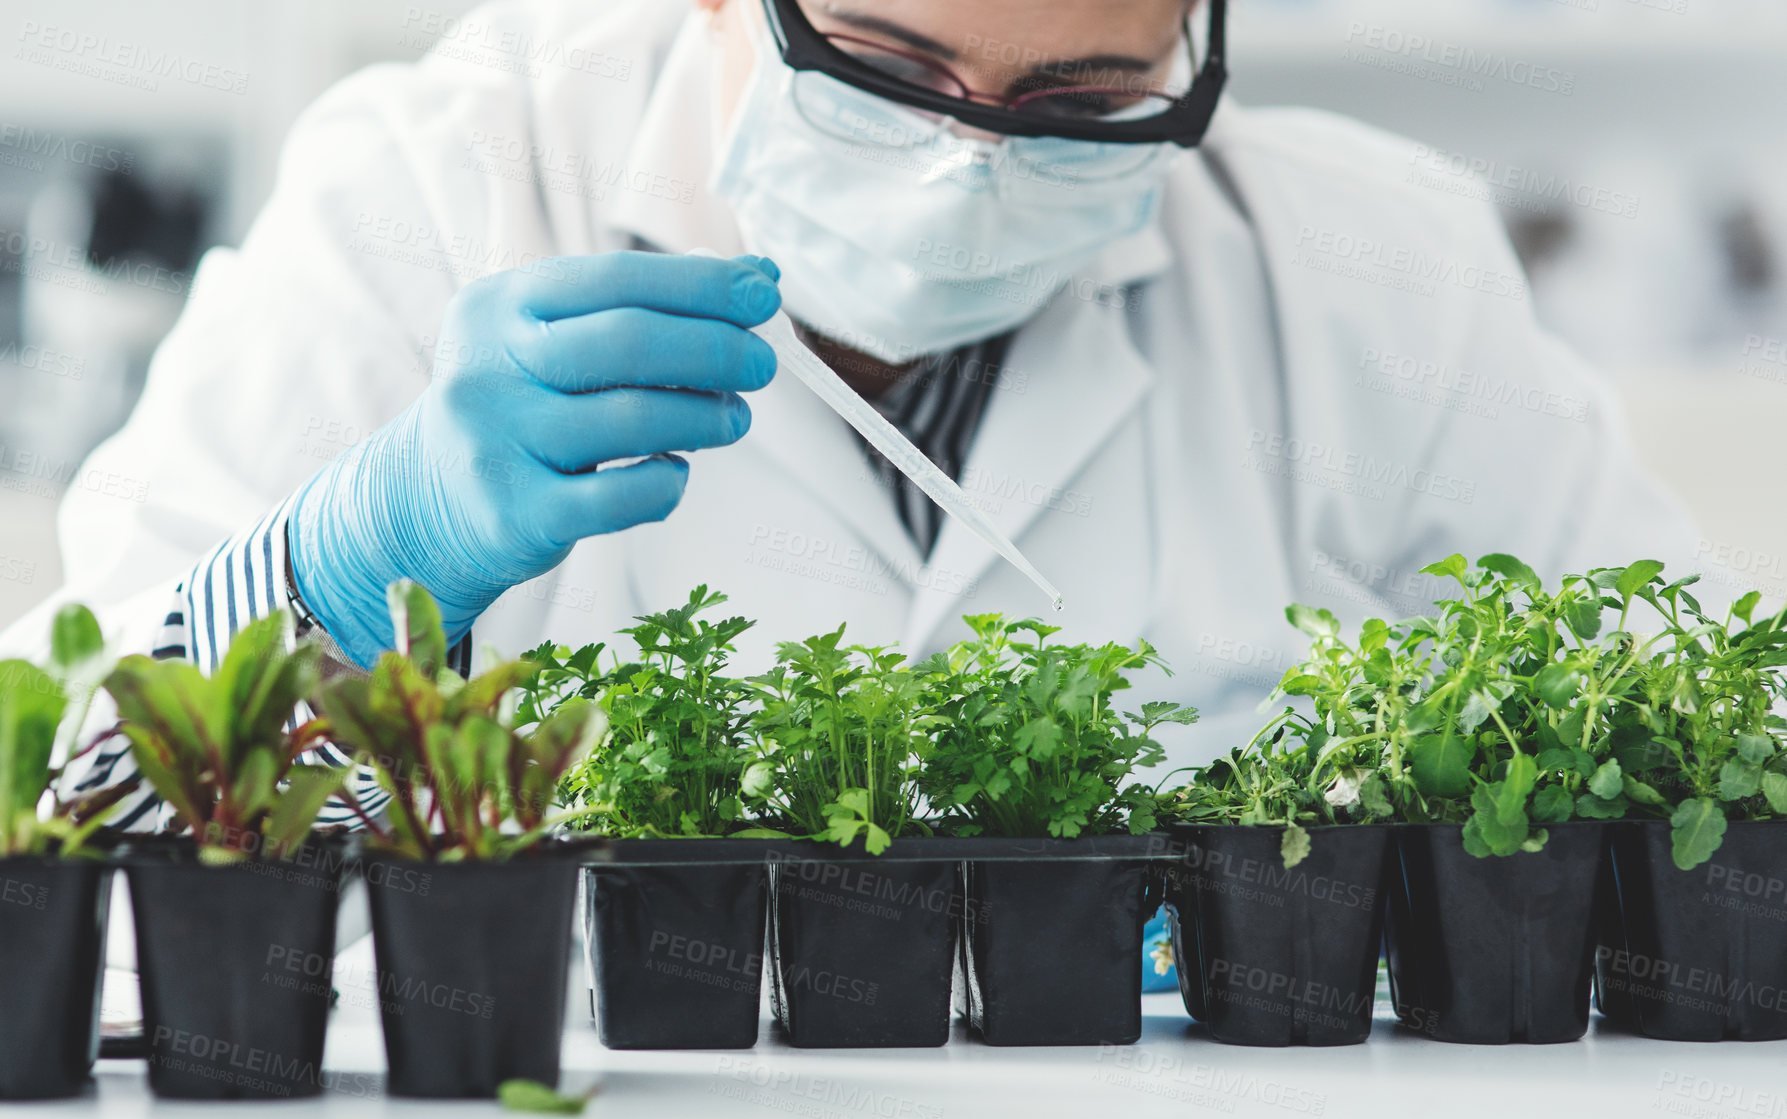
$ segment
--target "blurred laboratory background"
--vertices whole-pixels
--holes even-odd
[[[1531,274],[1538,315],[1608,373],[1624,399],[1644,459],[1695,511],[1704,530],[1703,562],[1728,582],[1787,597],[1787,526],[1777,496],[1787,403],[1787,2],[1766,0],[1232,0],[1232,93],[1245,103],[1322,106],[1407,135],[1422,145],[1407,172],[1429,188],[1494,200]],[[141,387],[149,356],[180,311],[196,260],[210,246],[237,242],[269,193],[283,136],[298,113],[332,82],[369,63],[416,60],[473,5],[463,0],[8,0],[0,29],[9,46],[0,57],[0,628],[60,582],[53,513],[83,456],[123,420]],[[160,53],[180,59],[183,78],[146,79],[142,69],[106,61]]]

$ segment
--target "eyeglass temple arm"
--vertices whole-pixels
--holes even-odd
[[[1210,40],[1206,65],[1213,63],[1226,68],[1226,0],[1209,0],[1212,6]],[[1189,36],[1189,15],[1187,30]]]

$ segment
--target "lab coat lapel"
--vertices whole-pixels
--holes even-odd
[[[894,500],[883,486],[855,432],[790,371],[782,370],[768,388],[748,398],[753,414],[752,428],[743,445],[772,461],[829,508],[887,563],[887,576],[902,584],[912,584],[924,561],[897,514]]]
[[[1059,294],[1014,340],[962,474],[964,490],[1021,549],[1025,531],[1050,508],[1051,496],[1064,492],[1120,424],[1141,403],[1154,379],[1154,371],[1130,338],[1127,287],[1167,268],[1171,253],[1159,231],[1150,229],[1113,245],[1087,274]],[[963,524],[947,518],[927,566],[920,574],[904,648],[915,654],[923,650],[939,625],[965,609],[960,587],[973,585],[1001,556]],[[1047,611],[1039,595],[1038,614]]]

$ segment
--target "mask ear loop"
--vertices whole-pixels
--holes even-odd
[[[727,91],[723,75],[713,83],[711,115],[716,125],[714,154],[715,178],[717,182],[724,155],[732,149],[744,120],[758,94],[760,83],[766,81],[765,69],[781,61],[779,52],[767,27],[753,23],[747,30],[753,50],[752,68],[741,87],[737,101],[730,107],[724,103]],[[717,47],[723,60],[725,38],[732,28],[719,23],[721,11],[730,11],[728,18],[751,19],[749,11],[731,10],[752,0],[731,0],[720,10],[707,13],[710,29],[719,24]]]

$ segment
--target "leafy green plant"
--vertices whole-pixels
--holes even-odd
[[[467,681],[446,666],[447,645],[438,609],[424,588],[402,579],[387,591],[398,645],[367,676],[339,678],[321,688],[316,702],[328,720],[330,737],[373,768],[391,798],[386,825],[372,818],[351,794],[343,791],[379,847],[410,859],[443,862],[504,860],[526,850],[580,813],[553,814],[558,780],[587,754],[604,729],[600,708],[578,696],[561,703],[526,733],[518,731],[516,688],[536,670],[528,662],[507,662]]]
[[[871,854],[881,853],[895,837],[931,829],[917,817],[919,767],[930,748],[929,735],[939,718],[924,709],[925,682],[905,666],[903,656],[887,649],[842,645],[844,626],[831,633],[779,646],[778,661],[770,671],[749,681],[761,702],[751,721],[756,758],[743,775],[742,790],[747,803],[758,807],[771,826],[746,830],[739,835],[803,835],[848,845],[860,837]]]
[[[1384,777],[1378,768],[1377,751],[1368,742],[1323,755],[1320,747],[1329,737],[1306,725],[1291,730],[1295,712],[1287,711],[1261,731],[1249,744],[1192,771],[1189,782],[1160,796],[1157,808],[1158,821],[1185,824],[1232,824],[1282,827],[1281,853],[1285,867],[1297,866],[1311,851],[1307,827],[1388,821],[1395,816]]]
[[[74,749],[74,740],[86,718],[99,680],[106,672],[103,640],[96,618],[84,607],[70,604],[57,611],[52,624],[50,661],[46,670],[23,660],[0,661],[0,857],[41,856],[53,849],[64,858],[77,855],[88,838],[103,823],[111,806],[131,789],[127,786],[110,788],[65,802],[56,790],[67,764],[87,751]],[[52,763],[58,755],[68,759],[59,767]]]
[[[191,662],[131,656],[120,661],[104,682],[115,701],[139,771],[194,836],[202,862],[225,865],[254,857],[288,859],[307,837],[322,805],[340,787],[344,773],[332,767],[294,765],[299,755],[324,734],[322,722],[313,719],[289,733],[285,728],[298,702],[314,687],[318,673],[319,649],[309,642],[292,647],[292,618],[283,611],[252,622],[235,636],[215,674],[207,679]]]
[[[1668,817],[1674,826],[1674,860],[1685,870],[1711,857],[1730,817],[1759,818],[1787,813],[1787,758],[1779,745],[1787,725],[1772,710],[1783,694],[1787,639],[1781,615],[1752,622],[1759,596],[1741,598],[1721,620],[1708,617],[1689,590],[1697,576],[1665,583],[1662,564],[1652,559],[1565,577],[1553,593],[1518,559],[1498,554],[1483,557],[1474,568],[1457,554],[1422,570],[1458,583],[1459,595],[1436,603],[1436,615],[1393,623],[1368,619],[1350,645],[1330,612],[1293,605],[1286,617],[1313,640],[1309,659],[1288,671],[1275,694],[1306,698],[1309,709],[1286,708],[1247,748],[1195,773],[1189,785],[1164,796],[1162,814],[1172,819],[1284,824],[1287,863],[1307,849],[1306,825],[1387,819],[1463,823],[1465,845],[1477,855],[1542,848],[1548,824],[1639,816]],[[1648,603],[1655,632],[1638,635],[1631,611]]]
[[[1607,816],[1667,817],[1672,823],[1672,859],[1684,871],[1707,861],[1720,846],[1730,819],[1760,819],[1787,816],[1787,755],[1781,747],[1787,724],[1775,711],[1787,693],[1787,611],[1754,620],[1761,596],[1753,591],[1732,604],[1721,619],[1708,616],[1688,589],[1695,577],[1664,584],[1658,569],[1629,590],[1652,608],[1663,627],[1653,639],[1623,641],[1615,648],[1608,734],[1599,769],[1607,796],[1598,806]]]
[[[1456,581],[1460,593],[1436,603],[1436,614],[1392,623],[1369,618],[1349,643],[1331,612],[1292,605],[1286,618],[1312,639],[1310,656],[1287,672],[1274,695],[1306,699],[1307,708],[1287,707],[1244,749],[1195,774],[1190,786],[1170,794],[1163,812],[1173,819],[1284,824],[1287,864],[1307,851],[1306,826],[1386,820],[1462,823],[1466,848],[1478,856],[1541,849],[1551,824],[1620,814],[1607,806],[1625,791],[1620,773],[1602,763],[1609,709],[1635,643],[1620,630],[1597,641],[1605,608],[1619,609],[1622,627],[1633,597],[1661,567],[1647,562],[1564,579],[1557,593],[1547,593],[1536,573],[1513,556],[1492,553],[1473,566],[1457,554],[1423,569],[1424,573]]]
[[[593,831],[621,837],[712,837],[740,828],[744,813],[741,791],[744,771],[752,758],[747,732],[750,686],[725,674],[734,641],[754,624],[738,616],[711,623],[696,616],[727,600],[703,585],[679,608],[637,618],[638,625],[624,631],[637,645],[640,660],[617,665],[604,676],[595,672],[602,646],[588,646],[575,652],[544,645],[527,656],[541,671],[534,684],[524,686],[523,719],[544,717],[568,696],[596,697],[608,719],[609,732],[585,761],[567,774],[560,788],[566,803],[599,811],[585,823]]]
[[[926,705],[936,718],[936,744],[924,761],[919,784],[933,807],[945,813],[956,834],[1064,838],[1121,831],[1146,832],[1154,826],[1154,796],[1145,786],[1122,787],[1137,768],[1155,765],[1165,751],[1149,736],[1162,723],[1191,724],[1197,711],[1171,703],[1144,703],[1140,713],[1120,714],[1113,695],[1131,686],[1123,674],[1161,663],[1150,645],[1051,645],[1048,639],[1059,630],[1034,619],[1012,623],[997,614],[965,617],[975,636],[915,667],[927,684]]]

